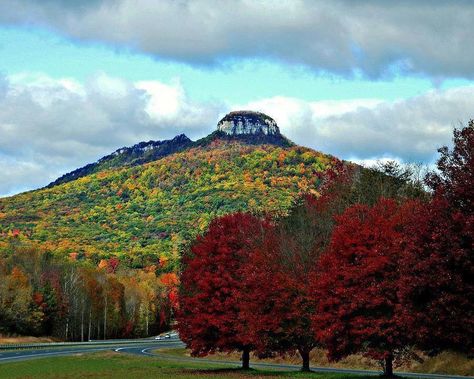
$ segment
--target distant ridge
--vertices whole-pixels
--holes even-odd
[[[134,166],[156,160],[166,156],[183,150],[191,146],[193,142],[183,133],[170,140],[141,142],[130,147],[123,147],[93,163],[88,164],[64,175],[49,184],[47,187],[51,187],[77,179],[106,169],[115,168],[126,166]]]

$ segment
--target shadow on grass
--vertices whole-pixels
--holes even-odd
[[[203,375],[224,374],[244,374],[253,375],[258,373],[259,375],[266,374],[260,370],[252,369],[244,369],[240,368],[225,368],[203,369],[183,369],[181,370],[183,373],[197,375]],[[276,374],[275,372],[271,374]]]
[[[378,375],[362,375],[338,373],[326,373],[311,371],[313,372],[294,371],[272,370],[232,368],[222,368],[206,369],[190,368],[180,370],[181,373],[193,376],[221,376],[226,377],[226,376],[239,378],[246,377],[260,377],[283,378],[301,378],[330,379],[369,379],[388,378]],[[389,379],[405,379],[405,378],[393,376]]]

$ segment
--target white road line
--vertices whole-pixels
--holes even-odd
[[[5,360],[19,359],[27,357],[40,357],[45,356],[64,355],[75,354],[91,352],[92,351],[99,351],[110,350],[106,348],[102,348],[100,349],[92,349],[85,351],[80,351],[60,352],[41,353],[39,354],[30,354],[18,356],[14,356],[2,358],[0,358],[0,361]]]
[[[150,353],[147,351],[155,348],[146,348],[141,351],[142,353],[142,354],[151,356],[155,356],[155,354]]]
[[[115,352],[118,352],[122,350],[123,349],[125,349],[125,347],[123,347],[115,349]]]

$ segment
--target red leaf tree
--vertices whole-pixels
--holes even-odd
[[[445,199],[453,211],[456,211],[466,216],[472,217],[474,213],[474,120],[471,120],[468,125],[461,129],[455,129],[453,139],[454,145],[452,151],[445,146],[439,149],[440,157],[437,163],[438,171],[429,175],[427,179],[428,185],[435,191],[435,195]]]
[[[254,254],[254,258],[246,267],[243,274],[249,291],[241,293],[242,298],[238,300],[241,304],[242,314],[254,336],[256,352],[261,356],[299,352],[302,358],[302,371],[310,371],[310,352],[319,344],[312,329],[312,319],[315,311],[316,303],[311,291],[311,279],[315,272],[320,255],[329,241],[334,222],[333,215],[340,207],[341,195],[335,186],[328,187],[326,194],[317,198],[310,195],[304,196],[301,200],[290,212],[288,216],[280,220],[276,226],[266,228],[265,241]]]
[[[411,202],[402,207],[392,200],[381,199],[372,207],[361,205],[354,205],[337,218],[337,224],[334,230],[330,245],[320,260],[320,273],[315,278],[314,289],[319,308],[313,320],[315,332],[327,347],[330,360],[337,360],[354,353],[362,353],[381,362],[387,376],[393,375],[393,361],[400,356],[409,342],[398,299],[399,265],[400,254],[405,249],[402,243],[403,231],[419,208],[418,203]]]
[[[245,321],[240,318],[240,308],[237,299],[240,293],[246,290],[242,275],[242,267],[253,259],[252,254],[255,249],[255,245],[264,228],[264,222],[254,216],[244,213],[237,213],[218,218],[212,221],[206,234],[196,240],[192,247],[189,255],[184,258],[184,269],[181,276],[181,281],[179,301],[179,310],[177,316],[180,337],[192,351],[192,355],[203,356],[217,351],[228,352],[237,350],[242,352],[242,368],[249,369],[249,354],[254,344]]]
[[[254,253],[253,258],[244,268],[244,276],[248,290],[240,293],[241,317],[246,320],[255,342],[255,350],[259,356],[284,355],[298,352],[302,358],[302,371],[310,371],[310,352],[319,344],[313,332],[312,323],[316,303],[311,291],[311,280],[315,272],[321,254],[329,243],[334,224],[334,216],[342,212],[350,201],[350,192],[354,171],[340,162],[331,171],[327,173],[320,188],[322,195],[316,198],[312,195],[305,195],[296,203],[287,216],[279,220],[276,225],[266,225],[264,242]]]
[[[400,292],[409,325],[409,330],[413,330],[413,337],[420,347],[433,352],[449,349],[473,353],[474,347],[474,124],[472,120],[468,126],[454,132],[454,148],[450,151],[446,146],[440,149],[441,156],[438,162],[438,173],[428,176],[428,184],[434,189],[434,197],[408,235],[408,252],[404,257],[401,265],[403,272]]]

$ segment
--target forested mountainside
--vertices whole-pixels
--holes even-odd
[[[283,214],[300,193],[317,191],[326,170],[340,161],[335,158],[307,148],[292,145],[288,142],[281,146],[273,144],[249,144],[234,136],[222,136],[217,132],[193,147],[145,164],[129,167],[107,169],[60,185],[21,194],[0,200],[0,248],[13,238],[31,240],[56,254],[73,256],[76,260],[89,260],[97,264],[104,258],[118,257],[122,263],[130,267],[144,267],[157,264],[165,271],[173,271],[177,268],[181,248],[197,234],[205,230],[210,221],[216,216],[240,210],[250,210],[261,213]]]

